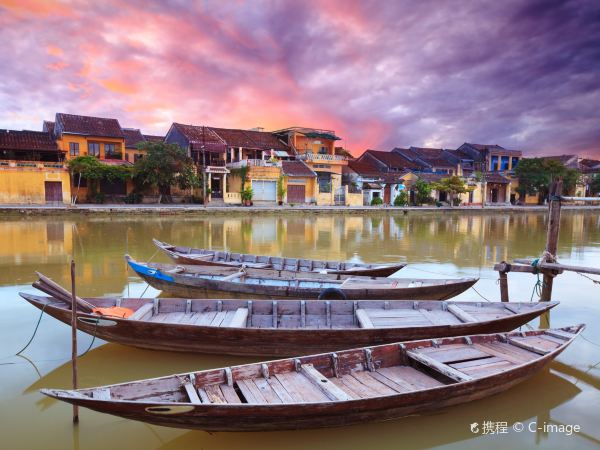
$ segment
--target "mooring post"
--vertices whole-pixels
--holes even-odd
[[[72,302],[72,314],[71,318],[72,336],[72,378],[73,390],[77,389],[78,380],[77,379],[77,313],[77,307],[75,275],[75,263],[73,259],[71,262],[71,280]],[[73,422],[77,424],[79,420],[78,413],[78,406],[73,404]]]
[[[561,179],[551,184],[549,192],[548,231],[547,229],[546,253],[552,260],[546,262],[554,262],[557,250],[560,225],[561,207],[561,198],[563,182]],[[552,296],[553,281],[555,274],[544,270],[542,292],[540,297],[540,301],[550,301]]]
[[[501,297],[501,301],[504,302],[509,302],[508,284],[508,280],[507,273],[503,271],[502,271],[500,272],[499,273],[499,280]]]

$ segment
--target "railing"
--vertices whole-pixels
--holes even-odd
[[[227,168],[239,168],[247,166],[262,167],[281,167],[281,161],[274,161],[258,159],[244,159],[244,160],[228,163],[226,165]]]
[[[66,170],[67,166],[60,162],[29,161],[9,160],[2,160],[0,163],[0,168],[5,169],[31,168],[36,169],[62,169]]]
[[[338,155],[325,154],[317,153],[305,153],[297,155],[297,158],[303,160],[308,160],[312,161],[315,160],[338,161],[345,161],[348,159],[344,156]]]

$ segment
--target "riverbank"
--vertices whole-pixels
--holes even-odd
[[[87,204],[73,206],[55,205],[0,205],[0,215],[39,215],[43,216],[71,214],[94,215],[132,214],[139,215],[199,215],[256,214],[347,214],[352,215],[371,214],[393,214],[478,213],[511,213],[539,211],[547,211],[547,206],[542,205],[512,206],[514,205],[488,206],[483,209],[479,206],[447,207],[424,206],[418,207],[398,207],[364,206],[357,207],[341,206],[315,206],[311,205],[301,206],[256,205],[251,207],[233,206],[208,206],[183,204],[167,205],[146,204],[142,205],[107,204],[99,205]],[[600,211],[600,205],[564,205],[563,208],[569,210],[595,210]]]

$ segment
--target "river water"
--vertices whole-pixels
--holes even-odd
[[[259,449],[413,449],[429,448],[460,449],[569,449],[600,448],[600,390],[600,327],[600,285],[571,272],[556,278],[553,299],[562,301],[549,318],[552,327],[587,322],[587,330],[549,369],[506,393],[432,414],[387,422],[327,430],[260,433],[209,433],[152,426],[82,409],[78,427],[71,426],[71,406],[42,396],[37,390],[44,387],[67,388],[70,384],[70,328],[44,316],[33,342],[20,358],[13,356],[31,337],[40,313],[17,295],[19,291],[31,292],[36,269],[68,287],[70,258],[77,262],[78,295],[152,296],[157,295],[127,269],[122,255],[167,262],[161,255],[156,255],[150,238],[187,245],[244,252],[321,259],[393,262],[402,261],[410,264],[395,276],[446,277],[480,276],[476,292],[471,289],[457,298],[472,301],[500,300],[493,263],[503,260],[540,256],[545,240],[546,218],[544,213],[444,213],[421,215],[412,212],[408,215],[352,215],[218,216],[207,218],[117,216],[0,218],[0,449]],[[221,357],[146,351],[97,341],[79,361],[79,386],[86,387],[255,361],[261,358]],[[564,211],[557,257],[564,263],[600,267],[600,213]],[[528,274],[509,274],[511,300],[530,301],[536,277]],[[543,424],[580,425],[581,432],[569,434]],[[80,353],[90,347],[91,335],[79,334]],[[482,422],[501,423],[492,435]],[[472,423],[479,423],[479,433],[470,432]],[[520,422],[526,429],[515,432]]]

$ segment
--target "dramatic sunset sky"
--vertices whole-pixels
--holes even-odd
[[[233,128],[263,127],[268,130],[296,125],[333,129],[344,139],[341,144],[358,154],[366,148],[388,150],[395,146],[431,146],[455,148],[465,141],[500,145],[537,154],[577,153],[600,157],[600,1],[595,0],[389,1],[180,1],[134,1],[118,0],[88,1],[0,0],[0,41],[3,47],[0,68],[0,128],[41,129],[42,119],[53,119],[55,112],[118,118],[122,126],[142,128],[145,133],[164,134],[173,121]]]

